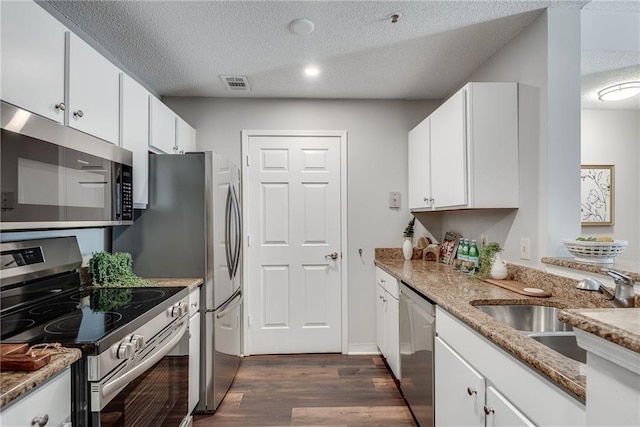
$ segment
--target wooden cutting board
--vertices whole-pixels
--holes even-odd
[[[485,282],[495,285],[499,286],[522,295],[534,297],[549,297],[553,295],[549,292],[529,285],[526,285],[520,282],[512,280],[485,279]]]
[[[48,364],[51,358],[51,354],[40,354],[34,357],[30,355],[25,354],[28,350],[29,346],[26,344],[0,344],[0,371],[32,371],[37,370]]]

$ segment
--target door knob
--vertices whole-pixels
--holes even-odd
[[[331,254],[325,255],[325,258],[330,258],[332,260],[336,260],[338,257],[338,253],[336,252],[332,252]]]

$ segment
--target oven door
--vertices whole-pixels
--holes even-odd
[[[171,328],[167,335],[159,334],[155,342],[137,352],[136,356],[114,371],[116,371],[99,382],[91,383],[91,427],[179,426],[188,413],[188,355],[175,356],[173,350],[187,330],[187,320],[182,319],[181,324]]]

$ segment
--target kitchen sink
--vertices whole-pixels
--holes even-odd
[[[557,316],[560,309],[553,307],[534,305],[489,305],[475,305],[479,310],[491,316],[524,333],[533,339],[545,345],[553,350],[581,363],[586,363],[586,351],[578,346],[572,326],[558,320]]]
[[[489,315],[507,324],[517,330],[527,332],[565,332],[573,330],[571,326],[557,319],[559,309],[555,307],[542,306],[536,305],[477,305],[476,308]]]

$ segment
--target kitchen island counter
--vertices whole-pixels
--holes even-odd
[[[378,257],[375,262],[377,266],[391,274],[440,306],[482,335],[542,375],[574,395],[584,402],[586,394],[586,365],[564,356],[498,320],[476,309],[473,305],[488,304],[530,304],[552,306],[565,309],[607,307],[606,302],[593,293],[582,292],[575,289],[575,281],[536,270],[509,264],[509,277],[532,286],[550,291],[553,295],[548,298],[539,298],[524,296],[481,281],[472,279],[466,274],[455,271],[448,265],[430,261],[387,258]]]

